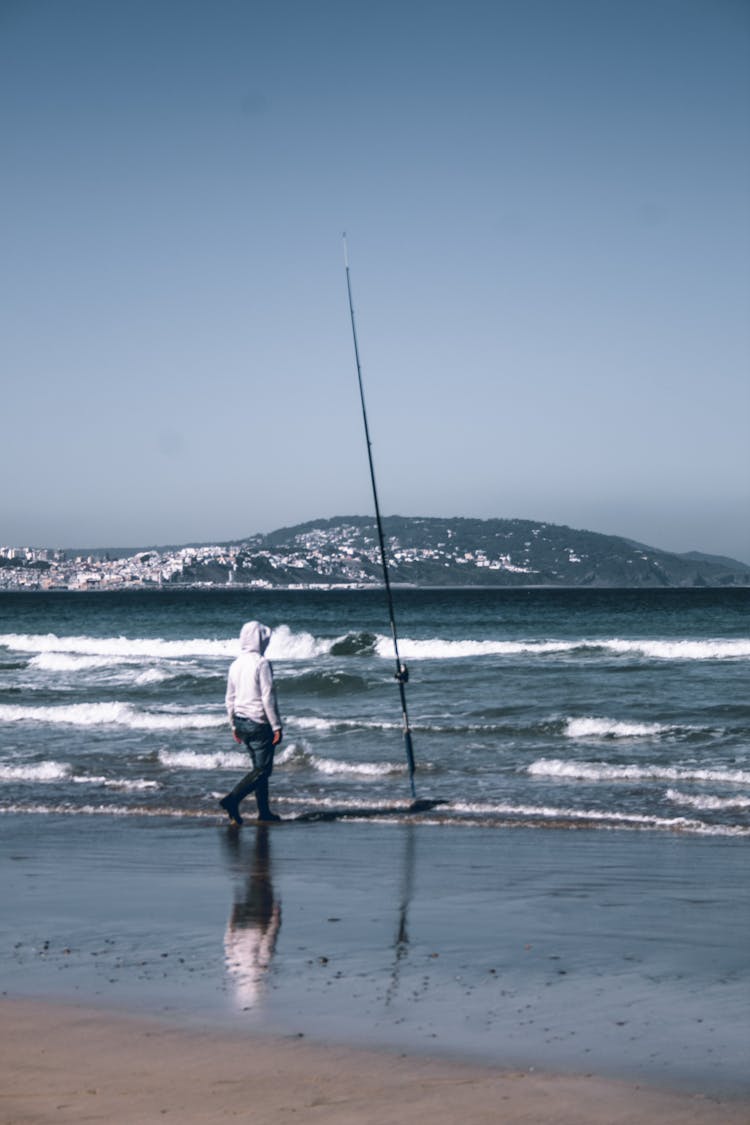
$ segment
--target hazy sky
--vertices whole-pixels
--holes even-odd
[[[358,328],[381,503],[384,513],[526,517],[621,534],[672,550],[701,549],[750,559],[750,5],[744,0],[164,0],[0,0],[1,284],[0,543],[49,545],[133,545],[233,538],[317,517],[372,512],[347,306],[341,232],[347,230]]]

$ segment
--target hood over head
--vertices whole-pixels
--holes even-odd
[[[240,634],[240,646],[242,652],[253,652],[261,655],[265,652],[271,637],[271,629],[265,625],[257,621],[251,621],[243,624]]]

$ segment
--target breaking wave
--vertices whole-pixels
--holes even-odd
[[[288,721],[289,725],[302,730],[329,731],[364,730],[401,730],[401,724],[397,722],[356,719],[328,719],[316,716],[311,717],[290,717]],[[412,729],[419,729],[413,726]]]
[[[750,796],[723,797],[706,794],[696,795],[688,794],[672,789],[667,789],[665,796],[672,803],[706,811],[723,811],[745,809],[750,809]]]
[[[532,776],[590,781],[594,782],[616,780],[635,781],[639,780],[692,781],[711,782],[746,785],[750,783],[750,770],[687,768],[653,765],[645,766],[567,761],[556,759],[539,759],[528,766],[526,772]]]
[[[660,660],[716,660],[750,658],[750,639],[737,639],[675,640],[622,640],[616,639],[599,642],[601,647],[619,655],[638,655]]]
[[[85,703],[56,706],[30,706],[0,705],[0,723],[31,722],[42,724],[67,725],[79,727],[118,726],[136,730],[163,730],[208,729],[222,726],[226,721],[225,713],[171,712],[142,711],[126,703],[112,702]]]
[[[399,654],[406,659],[456,659],[498,655],[508,656],[528,654],[541,655],[552,653],[568,653],[582,646],[580,641],[541,641],[537,642],[486,640],[443,640],[438,638],[419,640],[405,638],[399,640]],[[380,657],[393,659],[393,641],[388,637],[382,636],[377,639],[375,650]]]
[[[599,737],[610,738],[628,738],[651,737],[658,735],[669,735],[683,732],[686,728],[667,724],[630,722],[618,721],[605,718],[584,717],[580,718],[570,718],[566,721],[564,733],[567,737],[574,738]]]
[[[364,777],[379,777],[404,773],[405,765],[384,762],[356,762],[339,760],[317,756],[298,743],[292,743],[275,756],[276,768],[310,769],[325,775],[342,775]],[[249,765],[247,753],[230,751],[208,753],[160,750],[157,757],[162,765],[172,768],[207,771],[228,769],[237,770],[247,769]]]
[[[96,637],[83,635],[59,636],[53,633],[43,634],[0,634],[0,644],[13,651],[39,654],[46,662],[38,665],[52,669],[96,666],[103,657],[105,663],[112,663],[153,659],[177,659],[187,657],[212,657],[230,660],[239,654],[239,642],[237,638],[214,639],[202,638],[171,640],[159,638]],[[283,660],[310,659],[330,651],[331,640],[320,640],[305,632],[294,633],[284,624],[274,629],[267,655],[270,659]],[[92,662],[89,664],[67,664],[60,659],[65,656]]]
[[[276,756],[276,765],[297,768],[307,768],[328,776],[341,775],[368,778],[381,777],[393,774],[401,774],[405,772],[405,765],[386,762],[354,762],[323,757],[313,754],[303,745],[293,743],[280,754]]]
[[[329,651],[331,655],[338,656],[364,655],[375,652],[377,644],[383,639],[372,633],[366,632],[354,632],[339,638],[332,643]]]
[[[173,768],[205,771],[221,769],[247,769],[250,763],[247,754],[236,751],[205,753],[186,751],[177,751],[159,750],[158,759],[161,764],[169,768]]]
[[[543,656],[560,654],[605,652],[618,656],[633,656],[659,660],[721,660],[750,658],[750,639],[623,639],[619,638],[529,641],[525,640],[475,639],[449,640],[434,637],[429,639],[402,638],[398,645],[404,659],[429,660],[473,658],[488,656]],[[109,664],[158,659],[212,658],[229,661],[239,653],[238,640],[234,638],[198,638],[171,640],[161,638],[95,637],[82,635],[30,634],[0,634],[0,644],[12,651],[33,654],[31,664],[47,670],[78,670]],[[382,658],[393,659],[392,639],[388,635],[365,632],[351,632],[335,638],[318,638],[307,632],[294,632],[283,623],[274,629],[267,654],[270,659],[280,661],[312,660],[323,655],[354,656],[374,653]]]
[[[55,761],[47,761],[34,765],[14,766],[4,765],[0,766],[0,781],[7,782],[18,781],[41,782],[51,782],[69,778],[71,773],[71,768],[68,764]]]
[[[437,638],[422,640],[405,639],[399,640],[399,649],[402,656],[408,659],[458,659],[497,655],[502,656],[543,656],[560,654],[604,652],[619,656],[636,656],[659,660],[718,660],[750,658],[750,639],[661,640],[590,639],[537,641],[469,640],[448,641]],[[392,639],[382,636],[377,639],[375,650],[379,656],[393,658]]]

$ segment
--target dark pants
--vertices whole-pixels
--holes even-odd
[[[268,782],[273,770],[274,750],[272,729],[269,723],[259,723],[241,716],[234,716],[234,729],[248,750],[253,763],[253,769],[235,787],[230,794],[238,803],[246,796],[254,791],[260,819],[265,819],[269,814]]]

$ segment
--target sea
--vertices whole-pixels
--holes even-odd
[[[0,592],[0,812],[81,817],[224,819],[217,802],[249,768],[247,755],[233,740],[224,709],[226,676],[243,622],[257,618],[274,629],[270,649],[285,730],[271,783],[272,806],[286,819],[321,814],[407,822],[416,816],[452,833],[469,826],[750,837],[750,590],[746,589],[394,589],[400,654],[410,673],[406,691],[416,764],[415,795],[433,807],[413,813],[392,638],[383,590],[194,589],[108,592]]]

